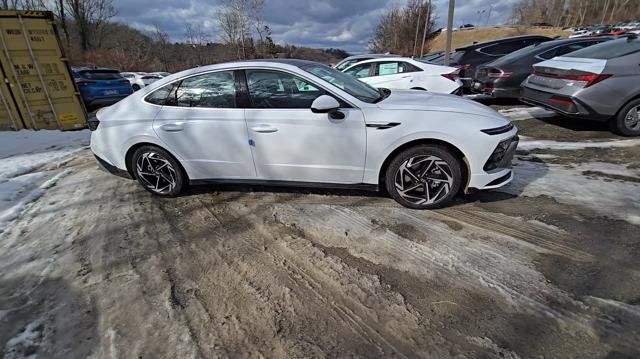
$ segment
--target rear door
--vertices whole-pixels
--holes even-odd
[[[237,106],[235,78],[236,74],[232,71],[216,71],[186,78],[176,83],[171,88],[165,87],[155,91],[152,95],[170,92],[168,98],[162,107],[153,124],[154,131],[166,144],[168,148],[179,156],[193,179],[218,179],[233,178],[250,179],[255,178],[255,172],[244,115],[244,109]],[[155,100],[153,96],[148,96],[144,99],[152,104]]]
[[[374,75],[365,79],[365,82],[375,87],[381,87],[395,89],[408,89],[412,87],[413,79],[413,72],[416,72],[416,68],[411,65],[401,61],[381,61],[375,63],[374,71]]]

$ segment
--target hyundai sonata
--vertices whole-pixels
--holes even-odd
[[[321,64],[301,60],[278,59],[227,63],[201,67],[171,75],[144,88],[116,104],[99,111],[89,125],[92,132],[91,147],[99,163],[112,173],[135,179],[148,191],[161,196],[176,196],[190,183],[242,183],[305,186],[349,187],[372,189],[385,188],[398,203],[411,208],[424,209],[442,206],[460,191],[495,188],[505,185],[512,179],[511,161],[518,142],[517,130],[505,117],[484,105],[456,96],[430,93],[425,91],[376,89],[348,75]]]

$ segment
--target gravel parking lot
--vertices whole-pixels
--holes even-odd
[[[549,358],[638,358],[640,352],[640,140],[616,137],[603,125],[563,119],[541,109],[484,100],[514,120],[523,139],[515,161],[516,180],[498,191],[476,193],[457,199],[453,206],[436,211],[415,211],[403,208],[386,196],[362,192],[298,190],[240,186],[192,187],[185,196],[174,199],[155,198],[135,183],[101,172],[87,148],[56,164],[40,169],[64,175],[0,233],[0,338],[6,358],[39,357],[79,358],[322,357]]]

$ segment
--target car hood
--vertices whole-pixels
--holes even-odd
[[[489,107],[472,100],[455,95],[441,94],[417,90],[392,90],[389,97],[378,103],[379,108],[386,110],[403,110],[426,111],[433,111],[459,113],[484,116],[484,117],[501,118],[508,122],[508,119],[496,111]]]

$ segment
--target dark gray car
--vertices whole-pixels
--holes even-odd
[[[534,73],[523,82],[522,102],[543,106],[566,116],[599,121],[608,121],[613,131],[626,136],[640,136],[640,40],[636,36],[608,41],[558,57],[534,65]]]

